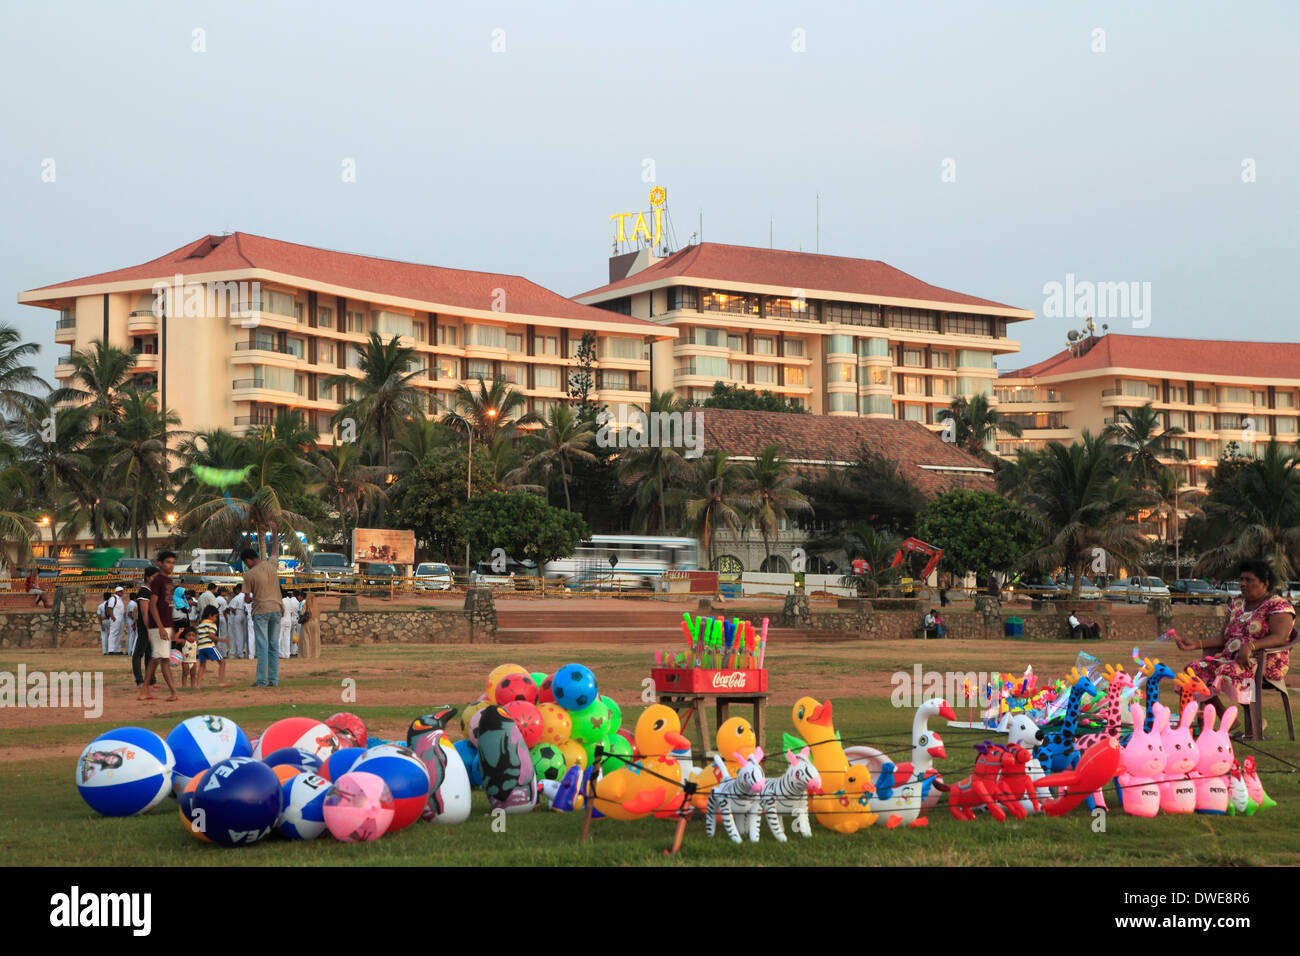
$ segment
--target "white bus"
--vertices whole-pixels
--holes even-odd
[[[579,543],[573,556],[546,563],[544,567],[544,577],[582,585],[587,584],[597,587],[612,583],[627,587],[653,585],[666,570],[699,570],[699,542],[692,538],[645,535],[593,535],[591,539]],[[609,563],[612,555],[616,560],[614,564]]]

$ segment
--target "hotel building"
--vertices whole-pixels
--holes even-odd
[[[941,430],[945,411],[956,397],[983,394],[994,400],[995,356],[1019,351],[1019,343],[1008,337],[1008,324],[1033,318],[1033,312],[932,286],[882,262],[706,242],[694,244],[661,259],[649,247],[610,258],[609,283],[574,297],[577,301],[677,332],[651,344],[651,386],[693,399],[707,398],[716,380],[773,392],[818,414],[903,419]]]
[[[1230,443],[1236,443],[1238,454],[1251,457],[1272,438],[1291,446],[1300,438],[1300,344],[1162,338],[1111,333],[1086,337],[1054,356],[1020,370],[1004,372],[995,383],[1000,413],[1023,427],[1022,437],[999,434],[996,451],[1002,457],[1012,457],[1019,449],[1037,450],[1052,440],[1070,444],[1086,429],[1095,434],[1120,420],[1118,412],[1151,403],[1160,414],[1163,428],[1181,428],[1185,434],[1169,440],[1169,446],[1185,453],[1186,461],[1164,458],[1190,486],[1203,485]]]
[[[147,263],[20,293],[19,303],[58,310],[54,341],[70,350],[88,349],[95,338],[136,354],[135,379],[141,387],[156,388],[164,405],[175,410],[186,430],[222,428],[239,433],[273,420],[280,409],[299,410],[327,444],[333,440],[329,417],[349,396],[351,386],[324,388],[324,379],[343,372],[359,376],[357,355],[372,331],[414,348],[425,371],[414,380],[428,395],[430,414],[441,414],[457,386],[500,375],[526,394],[528,409],[542,414],[565,397],[569,371],[584,331],[596,333],[596,399],[608,403],[644,403],[651,383],[652,342],[675,337],[677,330],[575,302],[518,276],[448,269],[319,249],[242,233],[204,237]],[[56,366],[55,377],[62,383],[73,371],[65,356]]]

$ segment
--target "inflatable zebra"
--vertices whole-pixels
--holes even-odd
[[[768,826],[774,838],[783,843],[787,841],[781,816],[784,812],[792,815],[791,831],[806,838],[811,836],[807,794],[821,794],[821,778],[816,766],[809,760],[810,748],[806,746],[800,751],[787,750],[786,754],[791,766],[778,778],[768,782],[762,794],[761,801]]]
[[[763,752],[759,747],[752,756],[746,758],[738,752],[733,755],[741,765],[735,777],[725,779],[710,791],[707,807],[706,834],[710,837],[714,836],[717,818],[720,814],[727,834],[734,843],[741,843],[741,837],[735,817],[740,817],[740,823],[746,827],[751,842],[759,841],[761,821],[761,798],[766,782],[762,766]]]

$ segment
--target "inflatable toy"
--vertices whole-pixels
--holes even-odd
[[[538,690],[538,703],[555,703],[553,691],[553,675],[548,675],[540,684]]]
[[[976,807],[986,809],[998,822],[1005,821],[1008,812],[1019,819],[1026,818],[1026,812],[1019,799],[1028,792],[1036,805],[1037,795],[1029,785],[1023,766],[1032,756],[1028,750],[1015,745],[1005,746],[986,741],[974,746],[978,754],[973,774],[952,787],[949,794],[949,810],[957,820],[974,821]]]
[[[578,664],[568,664],[555,673],[551,688],[555,702],[569,711],[580,711],[594,703],[598,698],[598,687],[594,674],[585,666]]]
[[[1245,782],[1244,771],[1240,763],[1234,761],[1233,767],[1228,776],[1228,785],[1229,797],[1227,815],[1231,816],[1240,815],[1251,815],[1258,809],[1251,798]]]
[[[460,757],[465,768],[472,788],[481,788],[482,782],[478,751],[474,745],[466,740],[459,740],[454,742],[453,747]]]
[[[1143,729],[1149,734],[1152,730],[1155,721],[1154,704],[1159,702],[1160,685],[1163,680],[1176,680],[1175,672],[1157,659],[1144,658],[1139,672],[1144,678],[1143,687],[1145,698],[1146,717]],[[1121,743],[1126,743],[1122,736]]]
[[[1169,710],[1158,704],[1151,732],[1145,731],[1143,707],[1134,703],[1131,707],[1134,730],[1124,750],[1122,759],[1123,771],[1118,778],[1122,807],[1126,813],[1144,817],[1153,817],[1159,812],[1161,791],[1158,780],[1165,766],[1166,758],[1161,737],[1167,727]]]
[[[326,828],[323,813],[325,799],[332,785],[329,781],[315,774],[304,772],[294,776],[282,785],[282,811],[276,825],[281,834],[291,839],[302,840],[317,839]]]
[[[609,709],[603,700],[597,699],[583,709],[569,711],[572,722],[571,739],[579,740],[586,744],[593,744],[601,741],[608,735],[611,716]]]
[[[341,748],[360,747],[364,748],[367,744],[367,732],[364,722],[356,715],[345,711],[329,716],[324,723],[333,731]]]
[[[122,727],[98,736],[87,746],[78,759],[76,781],[80,795],[93,810],[105,816],[130,816],[146,812],[159,804],[172,787],[175,758],[167,742],[151,731],[137,727]]]
[[[1034,754],[1047,774],[1056,773],[1076,768],[1081,754],[1076,746],[1083,696],[1096,697],[1098,692],[1091,679],[1076,667],[1069,678],[1072,684],[1064,714],[1059,725],[1051,729],[1044,729],[1043,743],[1034,749]]]
[[[1199,753],[1191,731],[1199,705],[1193,701],[1184,706],[1177,728],[1167,727],[1160,736],[1166,760],[1160,783],[1160,808],[1167,813],[1194,813],[1196,804],[1195,786],[1190,773],[1197,768]],[[1168,711],[1160,704],[1165,713],[1165,721],[1168,726]]]
[[[1179,709],[1184,708],[1190,703],[1199,701],[1212,696],[1208,686],[1192,672],[1190,665],[1185,671],[1179,673],[1174,679],[1180,690],[1180,700]]]
[[[495,699],[496,686],[506,677],[512,674],[518,674],[530,678],[530,673],[524,668],[516,664],[502,664],[494,668],[487,677],[484,700],[492,703]]]
[[[787,750],[785,754],[790,765],[780,777],[767,781],[761,796],[761,806],[770,831],[777,841],[783,843],[787,841],[782,819],[782,815],[791,815],[791,831],[806,838],[812,837],[808,813],[808,795],[821,793],[821,779],[816,767],[811,762],[809,748],[805,747],[798,752]]]
[[[343,842],[366,842],[376,840],[386,832],[395,814],[392,794],[383,779],[372,773],[352,771],[343,775],[331,788],[324,799],[323,814],[326,825],[333,836]]]
[[[369,749],[363,757],[353,765],[351,773],[364,772],[379,776],[387,785],[392,798],[394,815],[385,832],[398,832],[418,820],[426,807],[430,791],[430,777],[424,762],[409,747],[388,743]]]
[[[531,759],[523,735],[502,707],[493,706],[483,709],[478,716],[477,738],[479,762],[484,791],[492,808],[503,808],[508,813],[528,812],[536,803],[537,791]]]
[[[523,736],[526,744],[530,749],[538,744],[541,740],[544,727],[541,715],[536,705],[524,700],[515,700],[501,706],[502,708],[516,725]]]
[[[564,754],[558,745],[542,742],[530,748],[530,755],[538,780],[561,780],[568,769]]]
[[[875,791],[869,779],[854,782],[854,787],[863,786],[859,791],[849,790],[849,764],[834,728],[832,701],[823,704],[808,696],[796,701],[792,713],[795,730],[805,745],[810,747],[811,758],[822,779],[822,795],[810,798],[810,805],[820,824],[839,833],[852,833],[875,822],[876,816],[869,810],[869,801],[859,798]]]
[[[300,771],[315,774],[319,772],[324,762],[314,754],[291,747],[286,747],[275,751],[263,758],[263,762],[272,767],[284,765],[295,767]]]
[[[548,675],[543,672],[532,672],[530,676],[533,680],[535,685],[539,687],[544,681]]]
[[[204,776],[200,786],[196,788],[192,802],[192,813],[203,832],[212,842],[225,846],[249,845],[262,839],[274,829],[283,809],[282,784],[274,770],[259,760],[249,757],[235,757],[218,762]]]
[[[251,755],[259,761],[266,755],[286,747],[298,749],[314,755],[323,761],[340,748],[338,737],[331,728],[324,723],[308,717],[288,717],[275,722],[261,735]]]
[[[622,766],[626,766],[634,762],[634,746],[623,736],[616,733],[604,739],[601,744],[607,760],[606,767],[612,770]],[[676,750],[672,753],[676,756]]]
[[[595,809],[614,819],[633,819],[658,811],[673,811],[680,805],[683,795],[680,785],[681,779],[681,764],[671,755],[674,748],[689,747],[689,741],[681,734],[680,721],[676,712],[667,706],[656,704],[646,708],[637,720],[635,733],[637,761],[629,767],[622,766],[622,760],[611,760],[595,786]]]
[[[586,749],[580,741],[568,740],[559,745],[566,759],[566,764],[570,767],[576,766],[584,770],[589,766],[589,760]]]
[[[281,764],[271,767],[271,768],[282,785],[301,773],[305,772],[296,766],[289,764]]]
[[[1046,774],[1037,757],[1032,755],[1044,740],[1044,733],[1027,714],[1009,715],[1001,728],[1008,736],[1007,744],[1011,747],[1021,747],[1031,751],[1031,758],[1023,764],[1023,771],[1035,787],[1034,793],[1027,795],[1021,802],[1021,806],[1028,812],[1039,812],[1042,804],[1053,796],[1047,788],[1038,787],[1036,782]]]
[[[1118,771],[1123,751],[1116,738],[1106,738],[1090,748],[1079,757],[1077,765],[1072,769],[1049,775],[1038,780],[1038,787],[1062,788],[1056,797],[1042,806],[1043,812],[1050,816],[1060,816],[1067,813],[1099,790],[1105,782],[1114,778]]]
[[[502,678],[495,688],[494,699],[497,704],[504,705],[517,701],[535,704],[537,700],[538,686],[529,674],[519,674],[511,673]]]
[[[706,814],[706,835],[713,838],[719,818],[729,838],[735,843],[743,842],[737,824],[737,817],[753,843],[759,841],[762,806],[762,796],[766,783],[762,762],[762,751],[760,747],[746,759],[736,752],[733,757],[741,766],[737,776],[725,779],[710,791]]]
[[[1121,664],[1118,668],[1107,665],[1105,675],[1108,681],[1107,689],[1096,712],[1105,725],[1103,730],[1078,736],[1075,741],[1076,750],[1084,751],[1105,738],[1113,738],[1118,739],[1122,728],[1122,691],[1134,688],[1132,677],[1125,672]]]
[[[1203,709],[1202,730],[1196,741],[1198,756],[1197,768],[1193,774],[1196,790],[1196,812],[1206,814],[1225,814],[1228,807],[1228,775],[1234,762],[1232,742],[1229,733],[1237,714],[1236,705],[1227,707],[1217,728],[1215,728],[1216,710],[1213,704],[1207,704]]]
[[[740,717],[733,717],[725,721],[718,727],[715,737],[717,753],[722,756],[729,774],[733,776],[739,772],[740,767],[757,749],[757,739],[751,723]]]
[[[444,730],[458,712],[458,708],[451,705],[445,705],[432,712],[415,718],[408,727],[406,740],[407,746],[411,747],[415,739],[427,732],[435,730]]]
[[[346,747],[331,754],[316,773],[327,780],[334,781],[350,770],[367,752],[365,748],[357,747]]]
[[[421,819],[447,824],[461,824],[469,818],[471,803],[471,783],[468,771],[458,749],[447,738],[443,730],[428,731],[415,740],[414,753],[425,765],[429,780],[429,796]]]
[[[942,778],[933,767],[933,760],[947,758],[941,735],[928,729],[928,720],[939,715],[951,721],[956,719],[954,710],[942,698],[932,698],[923,702],[914,715],[912,733],[912,762],[895,765],[882,750],[869,746],[857,746],[843,749],[849,764],[865,765],[872,776],[875,795],[868,798],[868,805],[873,812],[883,817],[888,829],[904,824],[911,826],[925,826],[924,818],[919,815],[938,802]]]
[[[1253,811],[1248,804],[1247,815],[1251,815],[1258,810],[1265,809],[1270,809],[1276,806],[1276,802],[1267,794],[1259,777],[1255,759],[1253,756],[1247,756],[1242,763],[1242,767],[1244,780],[1250,800],[1254,805]]]
[[[181,722],[168,734],[166,741],[175,758],[172,780],[173,791],[177,796],[185,789],[191,779],[221,760],[236,756],[252,756],[252,747],[245,733],[230,719],[215,715],[203,715],[189,718]]]
[[[598,698],[606,707],[609,715],[606,727],[606,736],[617,734],[620,730],[622,726],[622,714],[620,706],[609,696],[602,695]]]
[[[542,730],[541,741],[561,746],[570,739],[572,730],[572,719],[568,711],[552,701],[538,704],[537,709],[542,721]]]
[[[193,799],[195,791],[208,771],[204,770],[190,780],[177,798],[180,817],[188,832],[204,842],[211,842],[198,826],[197,821],[193,814]]]
[[[474,736],[477,725],[477,715],[489,705],[486,701],[476,701],[467,705],[461,710],[460,719],[462,734],[469,742],[474,742]]]

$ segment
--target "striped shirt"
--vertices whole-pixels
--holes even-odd
[[[196,627],[197,635],[197,645],[199,650],[214,647],[217,634],[217,627],[212,621],[208,620],[201,623]]]

